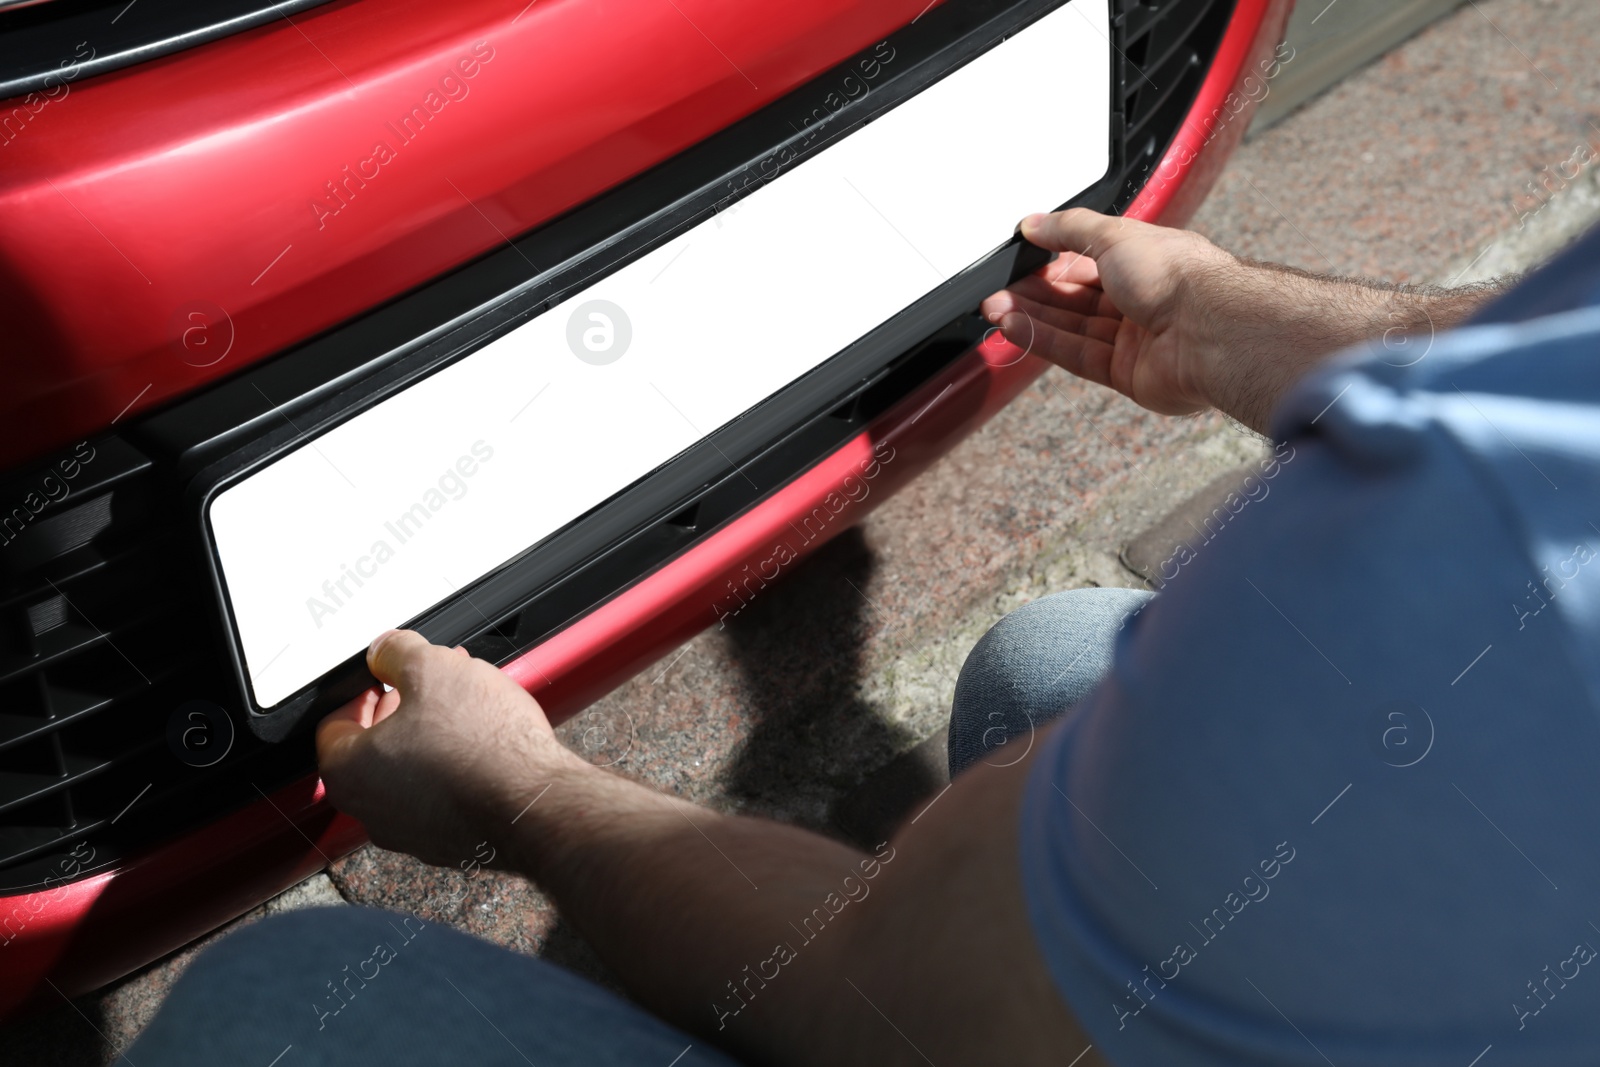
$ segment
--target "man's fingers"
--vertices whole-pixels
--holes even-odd
[[[1053,284],[1074,283],[1081,285],[1100,286],[1101,280],[1098,264],[1092,256],[1072,252],[1068,252],[1045,264],[1032,274]]]
[[[373,712],[369,725],[376,725],[391,716],[399,707],[401,696],[399,689],[390,689],[382,693]]]
[[[1038,246],[1052,251],[1098,257],[1121,241],[1137,235],[1146,224],[1120,217],[1103,215],[1085,208],[1075,208],[1060,212],[1031,215],[1022,221],[1020,229],[1025,239]]]
[[[1072,374],[1102,385],[1110,385],[1111,344],[1075,331],[1062,330],[1021,311],[1014,311],[1005,315],[1000,324],[1003,335],[1013,344],[1060,366]]]
[[[384,694],[382,687],[374,686],[365,690],[322,719],[324,723],[336,721],[349,721],[364,729],[373,724],[376,710]]]
[[[1032,300],[1015,292],[1008,291],[991,299],[996,312],[990,316],[990,321],[1000,323],[1008,314],[1017,313],[1030,317],[1038,323],[1050,326],[1061,331],[1108,343],[1114,342],[1121,319],[1081,313],[1049,303]]]
[[[319,766],[327,766],[331,760],[336,763],[348,753],[351,745],[358,743],[367,728],[371,725],[384,694],[380,687],[371,687],[328,715],[319,723],[316,733],[316,744]]]
[[[1017,299],[1025,298],[1041,304],[1080,314],[1093,314],[1099,302],[1096,290],[1080,286],[1069,286],[1064,290],[1053,287],[1038,277],[1028,276],[1014,282],[1006,289],[990,295],[980,305],[980,312],[989,322],[997,322],[999,315],[1011,310]]]
[[[1109,296],[1100,287],[1066,282],[1053,282],[1031,275],[1017,280],[1008,287],[1010,292],[1045,305],[1063,308],[1081,314],[1120,318],[1121,313]]]

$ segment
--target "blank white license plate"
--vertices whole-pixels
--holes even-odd
[[[378,632],[411,620],[597,505],[816,367],[1007,241],[1024,214],[1052,209],[1099,179],[1108,168],[1109,54],[1106,0],[1074,0],[867,125],[783,173],[717,217],[703,222],[497,340],[285,455],[216,495],[207,514],[249,683],[259,708],[270,709],[365,647]]]

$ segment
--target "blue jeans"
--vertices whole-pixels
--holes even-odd
[[[1126,621],[1145,607],[1155,594],[1140,590],[1117,588],[1086,588],[1051,595],[1035,600],[1008,614],[978,642],[963,665],[956,687],[948,739],[949,768],[952,778],[979,761],[1002,766],[1015,762],[1027,754],[1036,730],[1065,713],[1091,691],[1109,669],[1117,636]]]
[[[663,1067],[734,1067],[733,1060],[612,993],[543,960],[514,953],[440,925],[374,909],[337,907],[291,912],[244,927],[199,956],[127,1057],[142,1067],[239,1063],[293,1067],[311,1064],[429,1065],[443,1063],[553,1067],[641,1064]],[[1086,589],[1045,597],[1016,610],[991,629],[970,654],[958,679],[949,737],[952,775],[979,760],[1010,763],[1026,751],[1021,741],[1090,692],[1109,665],[1116,632],[1153,595],[1126,589]]]
[[[313,1065],[414,1065],[467,1064],[473,1067],[554,1067],[642,1065],[657,1067],[732,1067],[734,1062],[700,1039],[686,1035],[618,996],[559,967],[419,919],[366,907],[311,908],[269,918],[238,930],[201,955],[178,982],[158,1014],[127,1055],[139,1067],[239,1064],[282,1067]]]

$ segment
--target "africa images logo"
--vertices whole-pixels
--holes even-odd
[[[483,67],[495,58],[495,50],[488,44],[480,40],[472,46],[470,54],[462,56],[439,77],[437,87],[430,86],[421,98],[396,119],[384,124],[389,135],[376,140],[367,156],[353,164],[345,164],[336,176],[324,183],[324,193],[308,202],[319,231],[324,229],[329,219],[341,213],[370,182],[378,178],[383,169],[399,157],[399,151],[415,140],[451,103],[465,100],[470,92],[469,81],[480,74]]]
[[[356,559],[353,566],[341,563],[339,575],[324,581],[320,587],[321,597],[314,595],[306,597],[306,607],[316,628],[321,629],[325,618],[334,614],[351,600],[365,583],[379,574],[379,567],[395,557],[397,549],[421,533],[433,516],[443,510],[451,500],[459,500],[467,494],[469,487],[467,480],[494,457],[494,449],[481,439],[471,444],[470,455],[462,455],[439,476],[435,486],[430,486],[416,503],[382,526],[389,537],[378,537],[366,553]]]

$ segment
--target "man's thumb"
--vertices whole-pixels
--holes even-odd
[[[389,630],[379,635],[369,646],[366,659],[369,671],[381,682],[401,691],[403,697],[421,664],[422,658],[435,647],[417,632],[406,630]]]
[[[1072,252],[1092,257],[1102,254],[1120,241],[1136,235],[1144,223],[1120,217],[1104,215],[1086,208],[1074,208],[1059,212],[1030,215],[1022,221],[1019,228],[1024,238],[1039,247],[1056,252]]]

